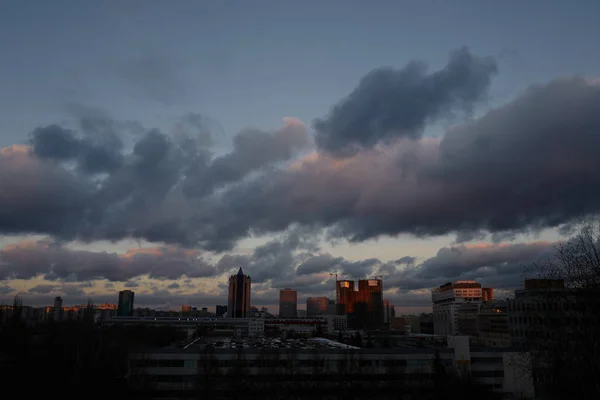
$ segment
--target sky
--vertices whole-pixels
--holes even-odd
[[[431,287],[459,279],[475,279],[505,295],[522,284],[523,266],[550,259],[554,248],[574,233],[578,223],[599,211],[600,58],[596,38],[600,36],[600,4],[595,1],[511,2],[453,1],[222,1],[218,2],[72,1],[37,2],[0,0],[0,302],[9,303],[16,294],[28,305],[48,305],[59,294],[66,304],[116,302],[118,291],[128,287],[136,292],[136,305],[178,310],[183,304],[211,307],[226,303],[227,277],[241,267],[253,278],[252,304],[277,310],[278,291],[286,286],[297,289],[301,309],[307,296],[334,296],[332,272],[349,279],[383,276],[386,297],[401,312],[421,312],[431,308]]]

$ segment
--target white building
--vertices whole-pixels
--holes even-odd
[[[432,290],[434,334],[447,336],[459,334],[458,325],[458,312],[461,305],[469,302],[476,303],[481,303],[483,292],[481,285],[474,281],[458,281],[454,283],[447,283]]]

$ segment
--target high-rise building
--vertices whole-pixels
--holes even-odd
[[[227,311],[227,306],[225,305],[217,305],[216,308],[216,317],[223,317],[224,315]]]
[[[279,309],[279,317],[288,318],[295,318],[297,315],[297,292],[289,288],[284,288],[286,289],[280,290]]]
[[[117,316],[133,316],[134,298],[134,292],[130,290],[124,290],[119,292],[119,298],[118,303]]]
[[[471,280],[465,281],[450,282],[440,286],[432,291],[433,310],[433,318],[434,334],[439,335],[453,336],[459,334],[459,326],[458,322],[459,316],[459,310],[462,304],[467,303],[481,303],[482,299],[482,291],[481,284]]]
[[[363,304],[362,308],[366,311],[363,323],[369,327],[374,327],[381,326],[384,321],[383,285],[382,279],[367,279],[358,281],[358,287],[359,287],[357,303]]]
[[[350,314],[354,312],[354,308],[355,302],[356,297],[354,287],[354,281],[346,280],[337,280],[336,283],[336,302],[338,309],[338,315],[346,315]]]
[[[54,300],[53,314],[53,318],[56,320],[61,320],[62,318],[62,299],[60,296],[56,296]]]
[[[228,316],[231,318],[249,318],[251,315],[250,307],[251,289],[251,278],[243,273],[242,268],[240,268],[237,274],[230,276],[229,281],[228,312]]]
[[[308,316],[324,315],[328,313],[329,299],[326,297],[308,297],[306,301],[306,311]]]

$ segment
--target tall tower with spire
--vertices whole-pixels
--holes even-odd
[[[243,273],[241,266],[237,274],[230,276],[229,281],[228,309],[227,310],[229,317],[234,318],[246,318],[250,317],[251,278]]]

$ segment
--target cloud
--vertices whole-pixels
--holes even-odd
[[[12,293],[15,292],[15,289],[10,286],[6,285],[0,285],[0,296],[3,295],[7,295]]]
[[[476,238],[481,233],[496,233],[496,240],[516,232],[533,231],[548,227],[558,227],[571,221],[599,211],[600,163],[595,150],[600,147],[600,115],[595,110],[600,109],[600,85],[590,85],[584,78],[573,77],[530,88],[516,99],[464,125],[452,127],[442,139],[403,140],[381,148],[361,151],[353,157],[342,160],[318,152],[284,170],[278,170],[218,193],[203,202],[204,221],[223,237],[243,237],[251,231],[261,233],[278,232],[293,224],[302,224],[327,228],[329,237],[359,242],[385,235],[410,234],[423,237],[456,233],[463,237]]]
[[[533,263],[542,262],[549,259],[554,253],[557,243],[545,242],[532,242],[530,243],[504,244],[482,243],[445,247],[438,250],[437,254],[418,265],[405,265],[392,272],[388,271],[386,275],[386,287],[407,290],[413,290],[434,287],[450,281],[469,279],[477,280],[489,287],[514,289],[522,285],[524,267]]]
[[[595,150],[600,147],[600,86],[587,78],[572,77],[529,88],[512,101],[462,125],[452,126],[441,139],[419,138],[422,127],[433,119],[454,111],[468,109],[483,96],[496,67],[492,59],[474,57],[464,48],[453,53],[446,68],[427,74],[414,64],[399,71],[377,72],[364,79],[359,88],[316,125],[317,150],[298,159],[311,141],[302,122],[288,117],[281,129],[271,132],[244,130],[234,137],[232,151],[215,156],[202,134],[205,124],[196,114],[180,119],[185,128],[161,130],[140,128],[131,146],[123,144],[122,126],[103,114],[87,110],[77,111],[81,126],[71,130],[53,124],[33,131],[30,146],[18,145],[0,149],[0,234],[47,234],[59,241],[137,238],[164,245],[222,252],[232,249],[241,238],[286,232],[291,226],[321,232],[330,240],[364,241],[386,235],[410,234],[420,237],[455,234],[458,241],[479,240],[491,233],[495,241],[507,240],[517,232],[534,231],[547,227],[564,227],[576,219],[599,211],[600,163]],[[216,265],[220,272],[234,265],[249,265],[257,280],[265,280],[267,270],[290,260],[287,250],[273,243],[247,258],[229,254]],[[369,269],[353,264],[347,273],[358,275]],[[377,86],[384,77],[398,83],[388,88]],[[341,159],[338,153],[348,145],[356,150]],[[411,103],[400,107],[410,94]],[[352,113],[352,106],[366,111]]]
[[[204,195],[211,192],[225,184],[238,181],[250,173],[257,170],[289,159],[308,145],[308,134],[304,125],[301,121],[295,118],[285,118],[283,128],[272,133],[253,129],[244,130],[233,137],[233,148],[231,152],[216,158],[208,166],[196,165],[194,170],[188,172],[183,188],[185,194],[193,196]]]
[[[373,70],[362,79],[357,87],[351,94],[336,105],[325,119],[317,119],[314,124],[317,132],[316,141],[320,148],[339,155],[354,154],[361,149],[373,147],[381,141],[391,141],[400,137],[419,138],[426,123],[441,117],[447,116],[454,110],[471,111],[474,104],[485,96],[493,75],[497,72],[496,63],[492,57],[480,58],[473,56],[467,48],[461,48],[450,53],[448,64],[440,70],[428,74],[425,66],[422,62],[414,61],[401,69],[383,68]]]
[[[178,283],[174,282],[172,283],[166,287],[169,289],[179,289],[180,287],[180,285]]]
[[[40,284],[33,287],[28,290],[29,293],[46,294],[50,293],[54,291],[55,291],[56,287],[55,285],[44,284]]]
[[[202,222],[203,216],[197,209],[201,198],[229,183],[238,183],[247,175],[286,160],[308,144],[308,135],[302,123],[292,118],[285,119],[283,128],[275,132],[243,131],[234,137],[233,151],[213,159],[201,134],[183,129],[175,130],[172,136],[155,129],[146,130],[137,139],[130,150],[123,147],[119,138],[121,134],[106,127],[115,125],[109,120],[96,116],[92,119],[89,114],[86,128],[76,131],[55,125],[38,128],[31,135],[31,147],[18,145],[0,149],[0,233],[45,233],[67,240],[77,239],[87,241],[98,239],[118,240],[127,237],[143,238],[152,241],[197,246],[220,250],[232,247],[233,242]],[[200,122],[192,118],[197,130]],[[184,118],[189,123],[190,115]]]
[[[58,244],[47,241],[32,241],[8,245],[0,251],[0,279],[30,279],[41,275],[50,280],[65,280],[86,281],[98,279],[106,279],[110,281],[125,281],[129,279],[146,275],[152,279],[177,279],[183,276],[192,277],[203,277],[214,276],[217,271],[211,264],[202,258],[202,254],[198,251],[174,247],[163,247],[131,249],[123,254],[77,250],[73,250]]]

